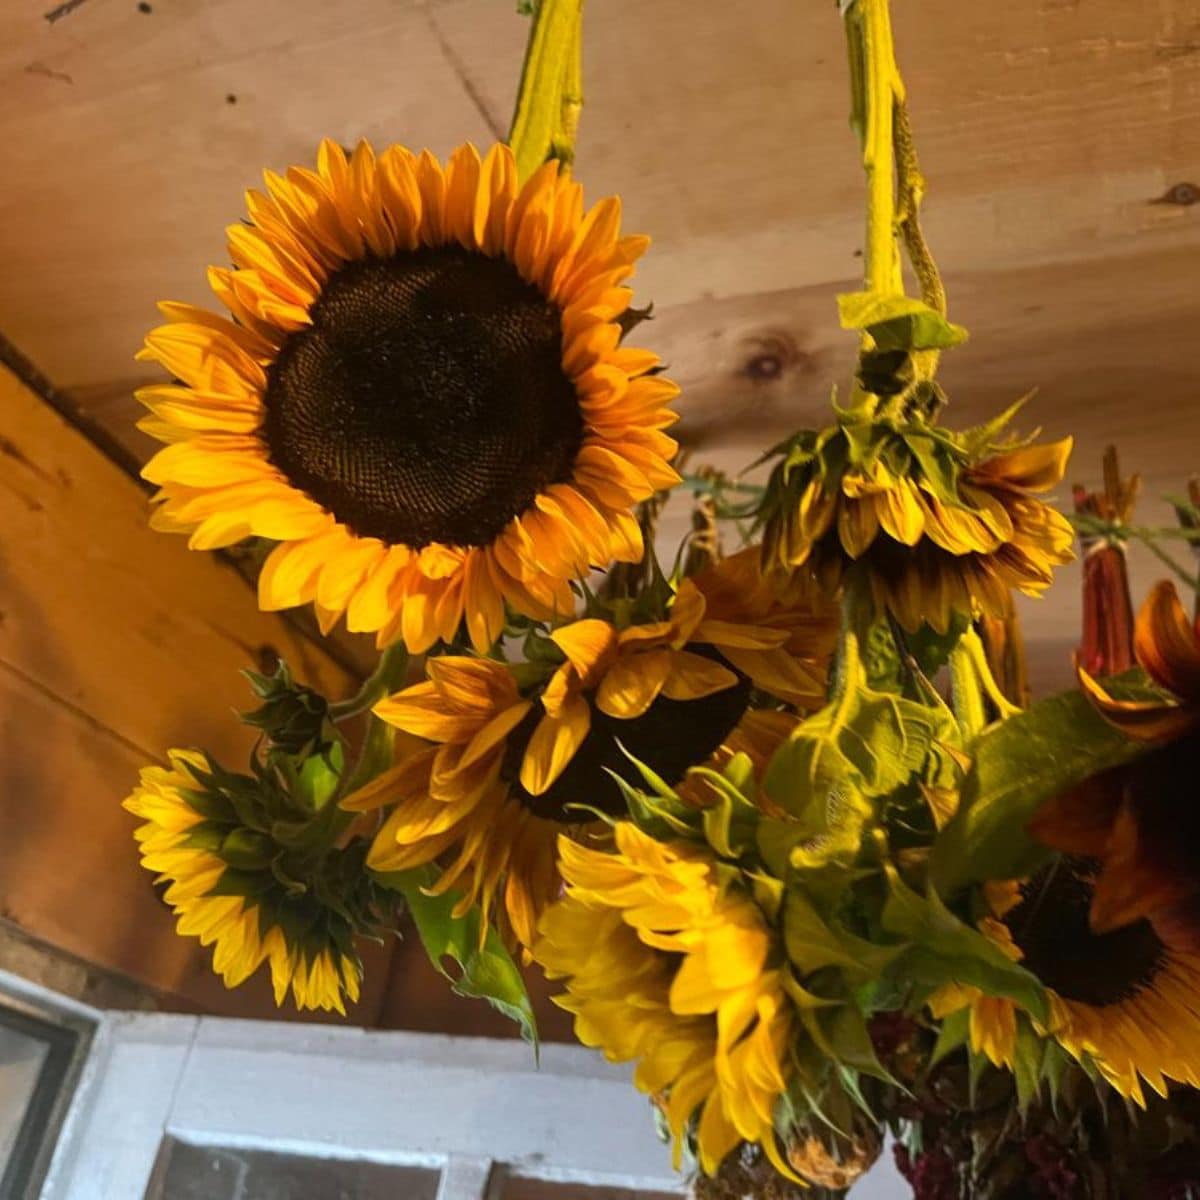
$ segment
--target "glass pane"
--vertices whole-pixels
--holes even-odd
[[[436,1200],[440,1172],[432,1169],[391,1165],[359,1160],[320,1158],[248,1149],[193,1145],[172,1138],[165,1139],[145,1200],[348,1200]]]
[[[91,1038],[91,1021],[60,1010],[51,998],[14,997],[6,990],[0,990],[0,1196],[17,1200],[37,1195]]]
[[[49,1050],[48,1043],[29,1034],[0,1025],[0,1178],[4,1175],[37,1085],[38,1079]]]

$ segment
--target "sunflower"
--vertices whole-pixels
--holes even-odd
[[[695,581],[684,580],[659,618],[620,628],[614,619],[586,618],[555,629],[540,641],[539,661],[514,665],[483,658],[440,656],[427,660],[427,678],[378,703],[373,712],[402,733],[427,742],[342,803],[351,812],[393,807],[375,839],[367,862],[377,871],[400,871],[442,861],[436,890],[461,889],[458,913],[477,903],[516,943],[531,947],[538,916],[561,888],[554,847],[563,828],[587,826],[591,810],[620,817],[627,809],[616,775],[636,786],[643,781],[630,756],[674,785],[699,765],[719,767],[739,750],[761,763],[794,727],[796,718],[783,713],[749,711],[752,678],[733,668],[734,662],[754,670],[753,682],[793,703],[821,704],[834,619],[798,595],[754,606],[763,623],[734,621],[743,611],[718,598],[718,618],[706,619],[705,588],[726,579],[719,571]],[[687,798],[700,806],[709,800],[704,784],[686,785]],[[729,567],[741,575],[757,555]]]
[[[366,864],[378,872],[402,871],[425,865],[453,851],[432,890],[439,894],[457,886],[464,891],[454,913],[460,916],[478,902],[482,912],[481,932],[485,932],[497,895],[504,901],[497,915],[502,932],[527,947],[533,942],[537,918],[560,888],[554,845],[562,825],[557,817],[535,805],[514,780],[510,737],[534,707],[532,701],[522,698],[510,668],[492,660],[447,655],[427,661],[427,679],[376,705],[377,716],[412,736],[433,743],[402,758],[398,764],[343,801],[349,811],[370,811],[395,804],[374,840]]]
[[[325,630],[344,614],[351,630],[375,633],[381,646],[401,638],[416,653],[455,636],[464,618],[476,649],[494,644],[505,624],[505,605],[542,620],[574,611],[570,584],[594,564],[641,559],[644,546],[631,507],[679,479],[668,463],[677,445],[664,431],[676,418],[665,406],[679,390],[658,373],[655,354],[619,345],[631,293],[624,284],[648,239],[619,236],[620,202],[610,197],[584,213],[581,188],[550,161],[519,187],[512,151],[497,144],[482,159],[470,144],[455,150],[444,168],[432,155],[391,146],[378,156],[365,141],[349,156],[326,140],[315,169],[265,174],[266,190],[247,193],[249,221],[227,230],[234,269],[213,268],[208,279],[232,319],[184,304],[163,304],[167,323],[151,332],[139,357],[162,363],[175,380],[139,390],[152,415],[141,426],[166,444],[142,472],[158,487],[155,526],[190,534],[190,546],[211,550],[253,535],[278,542],[260,572],[260,605],[272,610],[312,601]]]
[[[1176,699],[1124,700],[1116,697],[1081,668],[1080,680],[1091,701],[1106,718],[1132,738],[1153,743],[1157,748],[1131,763],[1100,774],[1045,804],[1031,821],[1030,830],[1043,843],[1067,853],[1094,857],[1101,863],[1091,913],[1094,929],[1109,931],[1144,917],[1150,919],[1160,936],[1188,952],[1200,953],[1200,821],[1190,790],[1200,773],[1200,621],[1190,622],[1172,583],[1157,583],[1138,615],[1134,636],[1135,656],[1153,679]]]
[[[877,610],[889,612],[910,633],[925,624],[945,633],[955,616],[1008,616],[1012,589],[1037,597],[1051,584],[1053,567],[1072,560],[1073,529],[1067,519],[1036,497],[1061,482],[1072,439],[1046,445],[991,446],[998,425],[973,435],[954,436],[928,426],[854,425],[845,413],[846,423],[818,434],[799,435],[772,476],[764,503],[764,560],[766,568],[787,579],[799,570],[815,579],[828,595],[837,591],[849,567],[861,565]]]
[[[1047,990],[1051,1015],[1043,1036],[1052,1037],[1077,1060],[1088,1059],[1119,1093],[1144,1107],[1143,1081],[1161,1096],[1166,1094],[1167,1080],[1200,1085],[1200,956],[1170,947],[1145,919],[1109,933],[1094,933],[1088,919],[1096,879],[1088,860],[1062,859],[1024,882],[988,886],[993,916],[982,921],[981,928],[1033,973]],[[976,988],[955,985],[937,994],[931,1006],[939,1017],[969,1004],[972,1047],[996,1064],[1012,1066],[1016,1045],[1017,1011],[1012,1001],[985,995]]]
[[[230,798],[229,777],[199,751],[171,750],[168,767],[152,766],[142,770],[138,787],[124,802],[124,808],[146,821],[136,831],[143,866],[158,874],[157,882],[169,884],[163,898],[178,918],[177,931],[214,947],[213,966],[229,989],[244,983],[266,961],[269,965],[276,1004],[281,1006],[290,988],[297,1008],[333,1010],[345,1015],[344,996],[357,1003],[363,969],[353,946],[348,908],[339,913],[322,905],[307,889],[299,893],[284,888],[270,868],[276,851],[266,845],[265,835],[242,825]]]
[[[600,1048],[611,1061],[636,1060],[635,1084],[659,1103],[673,1138],[676,1167],[690,1129],[701,1168],[710,1176],[742,1141],[760,1145],[778,1171],[795,1180],[776,1137],[773,1112],[788,1086],[788,1049],[794,1020],[776,962],[783,959],[767,923],[748,893],[719,879],[715,860],[691,845],[659,843],[625,821],[615,826],[612,854],[561,840],[560,853],[567,892],[543,916],[534,954],[550,978],[565,980],[566,993],[556,1001],[575,1016],[575,1033],[584,1044]]]
[[[533,795],[545,794],[557,784],[569,767],[580,767],[575,758],[596,724],[630,746],[647,738],[632,733],[624,723],[642,719],[646,730],[664,718],[676,725],[677,704],[688,704],[686,720],[722,726],[718,732],[700,738],[712,752],[748,709],[751,686],[800,708],[818,708],[825,700],[827,667],[836,633],[835,615],[814,605],[807,592],[793,589],[781,599],[761,579],[758,548],[752,547],[692,579],[683,579],[661,618],[620,627],[610,619],[586,618],[552,631],[550,637],[565,658],[541,696],[544,713],[535,730],[522,768],[521,783]],[[701,760],[688,749],[685,761],[674,764],[673,779]],[[665,727],[653,740],[663,742],[671,736]]]

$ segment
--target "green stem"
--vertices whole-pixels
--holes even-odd
[[[888,0],[858,0],[846,11],[845,18],[851,65],[852,97],[852,120],[862,137],[867,183],[867,217],[864,265],[866,290],[883,295],[903,294],[903,286],[896,236],[896,192],[895,113],[897,103],[903,99],[903,86],[895,60]]]
[[[571,166],[582,103],[581,41],[583,0],[540,0],[534,15],[508,140],[516,158],[519,179],[523,182],[547,160],[556,159],[566,167]]]
[[[944,285],[920,223],[920,208],[925,188],[925,182],[920,170],[906,103],[900,100],[895,107],[895,140],[900,213],[899,226],[908,256],[920,286],[923,301],[942,316],[947,315],[947,299]]]
[[[397,642],[383,651],[374,671],[363,683],[358,693],[349,699],[330,705],[330,717],[336,723],[360,715],[404,684],[408,665],[408,654],[403,642]]]
[[[340,790],[340,797],[350,796],[392,765],[392,750],[395,730],[391,726],[372,714],[367,717],[367,727],[355,766]]]
[[[1129,531],[1140,541],[1157,557],[1186,585],[1191,589],[1200,592],[1200,576],[1193,576],[1183,566],[1178,563],[1164,550],[1157,543],[1154,536],[1146,536],[1146,532],[1135,528]]]
[[[951,679],[951,697],[954,714],[967,737],[975,737],[987,724],[983,692],[978,676],[962,642],[950,653],[949,664]]]

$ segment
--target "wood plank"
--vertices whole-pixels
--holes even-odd
[[[222,228],[242,213],[240,193],[264,167],[309,160],[319,137],[397,139],[443,152],[462,139],[489,140],[508,120],[526,24],[496,0],[360,1],[340,6],[270,0],[157,1],[148,15],[126,0],[88,0],[51,25],[31,5],[5,15],[0,40],[0,127],[10,185],[0,197],[0,326],[63,386],[107,386],[138,375],[129,363],[160,297],[203,299],[205,264],[224,260]],[[1195,173],[1200,143],[1200,0],[1105,1],[966,6],[950,0],[897,10],[898,31],[932,195],[927,224],[948,270],[958,272],[1196,248],[1200,234],[1200,207],[1154,202]],[[589,10],[579,172],[592,195],[621,191],[630,224],[658,238],[641,274],[642,294],[664,306],[841,281],[853,273],[859,238],[862,183],[846,118],[845,66],[836,14],[785,0],[698,6],[688,0],[610,0]]]
[[[211,555],[188,552],[184,540],[154,533],[146,525],[147,501],[141,490],[9,373],[0,373],[0,730],[0,914],[30,933],[94,963],[119,971],[205,1011],[263,1015],[275,1013],[264,979],[237,993],[226,992],[196,941],[175,936],[170,915],[154,894],[150,876],[139,867],[132,832],[136,822],[119,807],[141,768],[174,746],[204,745],[231,766],[243,761],[253,740],[230,711],[247,706],[248,691],[237,671],[269,653],[282,653],[302,677],[338,695],[349,690],[352,680],[315,645],[299,636],[279,617],[258,612],[250,590],[239,576]],[[372,1015],[386,976],[386,954],[376,958],[363,1011]]]

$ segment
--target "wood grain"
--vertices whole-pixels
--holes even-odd
[[[247,990],[228,994],[210,969],[208,952],[173,932],[173,922],[137,861],[132,818],[119,807],[143,767],[174,746],[204,745],[230,766],[244,761],[252,740],[231,711],[248,706],[249,691],[237,671],[280,652],[302,677],[338,696],[350,689],[351,679],[318,648],[277,617],[258,612],[245,581],[213,556],[188,552],[184,542],[148,529],[145,493],[9,373],[0,369],[0,787],[0,914],[31,934],[208,1011],[265,1015],[274,1011],[263,979]],[[365,1010],[372,1014],[386,975],[386,955],[378,956]]]

